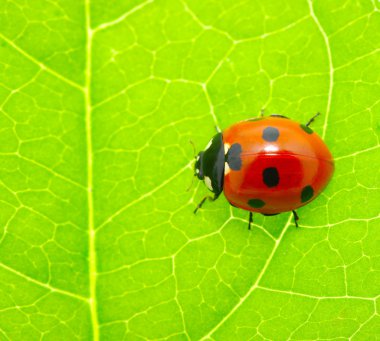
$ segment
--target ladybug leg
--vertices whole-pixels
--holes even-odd
[[[265,113],[265,109],[263,107],[260,112],[260,117],[263,118]]]
[[[309,126],[315,119],[317,117],[320,115],[320,112],[319,112],[312,117],[310,119],[306,124],[306,126]]]
[[[251,225],[253,221],[253,212],[250,211],[249,215],[249,219],[248,230],[251,230]]]
[[[294,219],[295,225],[298,229],[299,226],[298,223],[299,217],[295,210],[292,210],[293,215]]]
[[[206,196],[205,196],[197,206],[193,213],[194,213],[195,215],[198,210],[199,209],[203,206],[204,202],[208,199],[212,201],[213,201],[218,197]]]

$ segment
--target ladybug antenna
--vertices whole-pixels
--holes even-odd
[[[194,160],[195,158],[196,160],[196,148],[194,142],[191,140],[189,140],[189,142],[193,147]],[[194,177],[198,174],[194,173],[191,181],[190,185],[186,191],[187,193],[190,190],[193,185],[194,181]]]
[[[187,189],[186,192],[189,192],[193,185],[195,176],[196,176],[195,172],[194,175],[192,178],[190,185]]]
[[[196,158],[196,148],[194,142],[191,140],[189,140],[189,143],[193,146],[193,150],[194,158]]]

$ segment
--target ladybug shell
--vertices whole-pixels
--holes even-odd
[[[315,198],[325,187],[331,178],[334,171],[334,165],[332,155],[321,138],[309,128],[303,125],[286,118],[274,117],[249,120],[237,123],[223,132],[223,141],[226,154],[224,181],[224,193],[228,201],[233,205],[246,210],[263,213],[268,215],[293,210],[306,204]]]

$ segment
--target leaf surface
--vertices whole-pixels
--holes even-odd
[[[104,0],[27,1],[4,0],[0,8],[0,340],[249,340],[374,340],[380,334],[379,303],[380,263],[379,210],[380,194],[379,148],[380,82],[380,7],[377,1],[228,1],[190,1],[160,0],[111,2]],[[190,138],[201,149],[215,132],[215,124],[223,129],[232,123],[258,115],[262,108],[305,123],[318,110],[323,114],[312,125],[330,147],[337,164],[333,180],[321,196],[299,211],[301,228],[296,230],[288,213],[266,218],[255,214],[252,232],[246,229],[248,213],[231,207],[223,197],[193,215],[192,210],[208,190],[199,183],[186,193],[192,174],[192,152]]]

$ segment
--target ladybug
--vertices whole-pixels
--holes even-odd
[[[218,133],[213,137],[204,150],[197,155],[193,174],[203,181],[214,196],[205,196],[195,209],[194,214],[202,206],[207,198],[214,202],[223,192],[230,205],[249,211],[249,230],[251,226],[253,212],[257,212],[267,216],[289,211],[293,212],[295,224],[298,228],[298,216],[295,210],[307,204],[318,196],[330,181],[334,171],[334,161],[329,149],[323,141],[309,126],[314,120],[318,113],[305,124],[301,124],[281,115],[263,116],[239,122]]]

